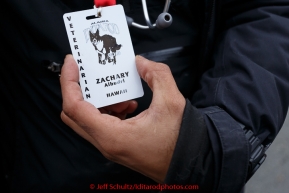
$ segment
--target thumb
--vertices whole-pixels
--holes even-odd
[[[158,63],[148,60],[141,56],[136,56],[136,64],[138,72],[143,80],[146,82],[151,89],[153,93],[153,103],[159,100],[160,99],[164,100],[164,97],[173,97],[176,95],[181,95],[181,94],[178,89],[170,69],[167,65],[160,63]]]

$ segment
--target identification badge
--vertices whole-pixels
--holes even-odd
[[[129,100],[143,96],[143,90],[140,78],[136,68],[135,60],[135,56],[128,28],[124,11],[122,5],[115,5],[101,8],[101,12],[97,9],[93,9],[69,13],[63,14],[64,21],[74,59],[78,65],[80,78],[79,82],[80,84],[84,99],[85,100],[91,103],[97,108]],[[101,17],[96,18],[96,14],[101,14]]]

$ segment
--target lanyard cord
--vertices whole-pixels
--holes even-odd
[[[116,0],[94,0],[94,3],[97,8],[100,7],[102,7],[114,5],[116,4]]]

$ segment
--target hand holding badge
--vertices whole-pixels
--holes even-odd
[[[159,183],[164,182],[172,157],[178,136],[186,101],[178,89],[171,72],[167,65],[150,61],[140,56],[134,57],[129,35],[123,36],[128,32],[122,6],[103,7],[102,12],[103,18],[92,22],[87,22],[85,17],[95,14],[95,10],[64,14],[64,18],[73,53],[75,60],[70,56],[66,57],[60,78],[63,100],[63,110],[61,114],[61,119],[78,134],[96,147],[107,159],[125,166],[145,175]],[[137,105],[135,101],[124,102],[105,107],[105,108],[118,114],[113,116],[101,112],[99,107],[141,96],[143,93],[139,76],[146,82],[153,92],[153,98],[149,108],[138,115],[129,119],[123,119],[124,115],[133,111]],[[81,91],[78,83],[80,75]],[[120,91],[117,95],[115,90]],[[108,43],[108,49],[105,48]]]

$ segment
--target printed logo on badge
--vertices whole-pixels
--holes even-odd
[[[85,100],[93,104],[97,108],[137,98],[143,96],[143,90],[140,78],[135,65],[135,56],[128,28],[124,11],[121,5],[112,6],[101,8],[101,17],[95,17],[98,13],[98,9],[93,9],[69,13],[63,14],[64,21],[69,41],[74,58],[79,67],[80,83],[84,99]]]

